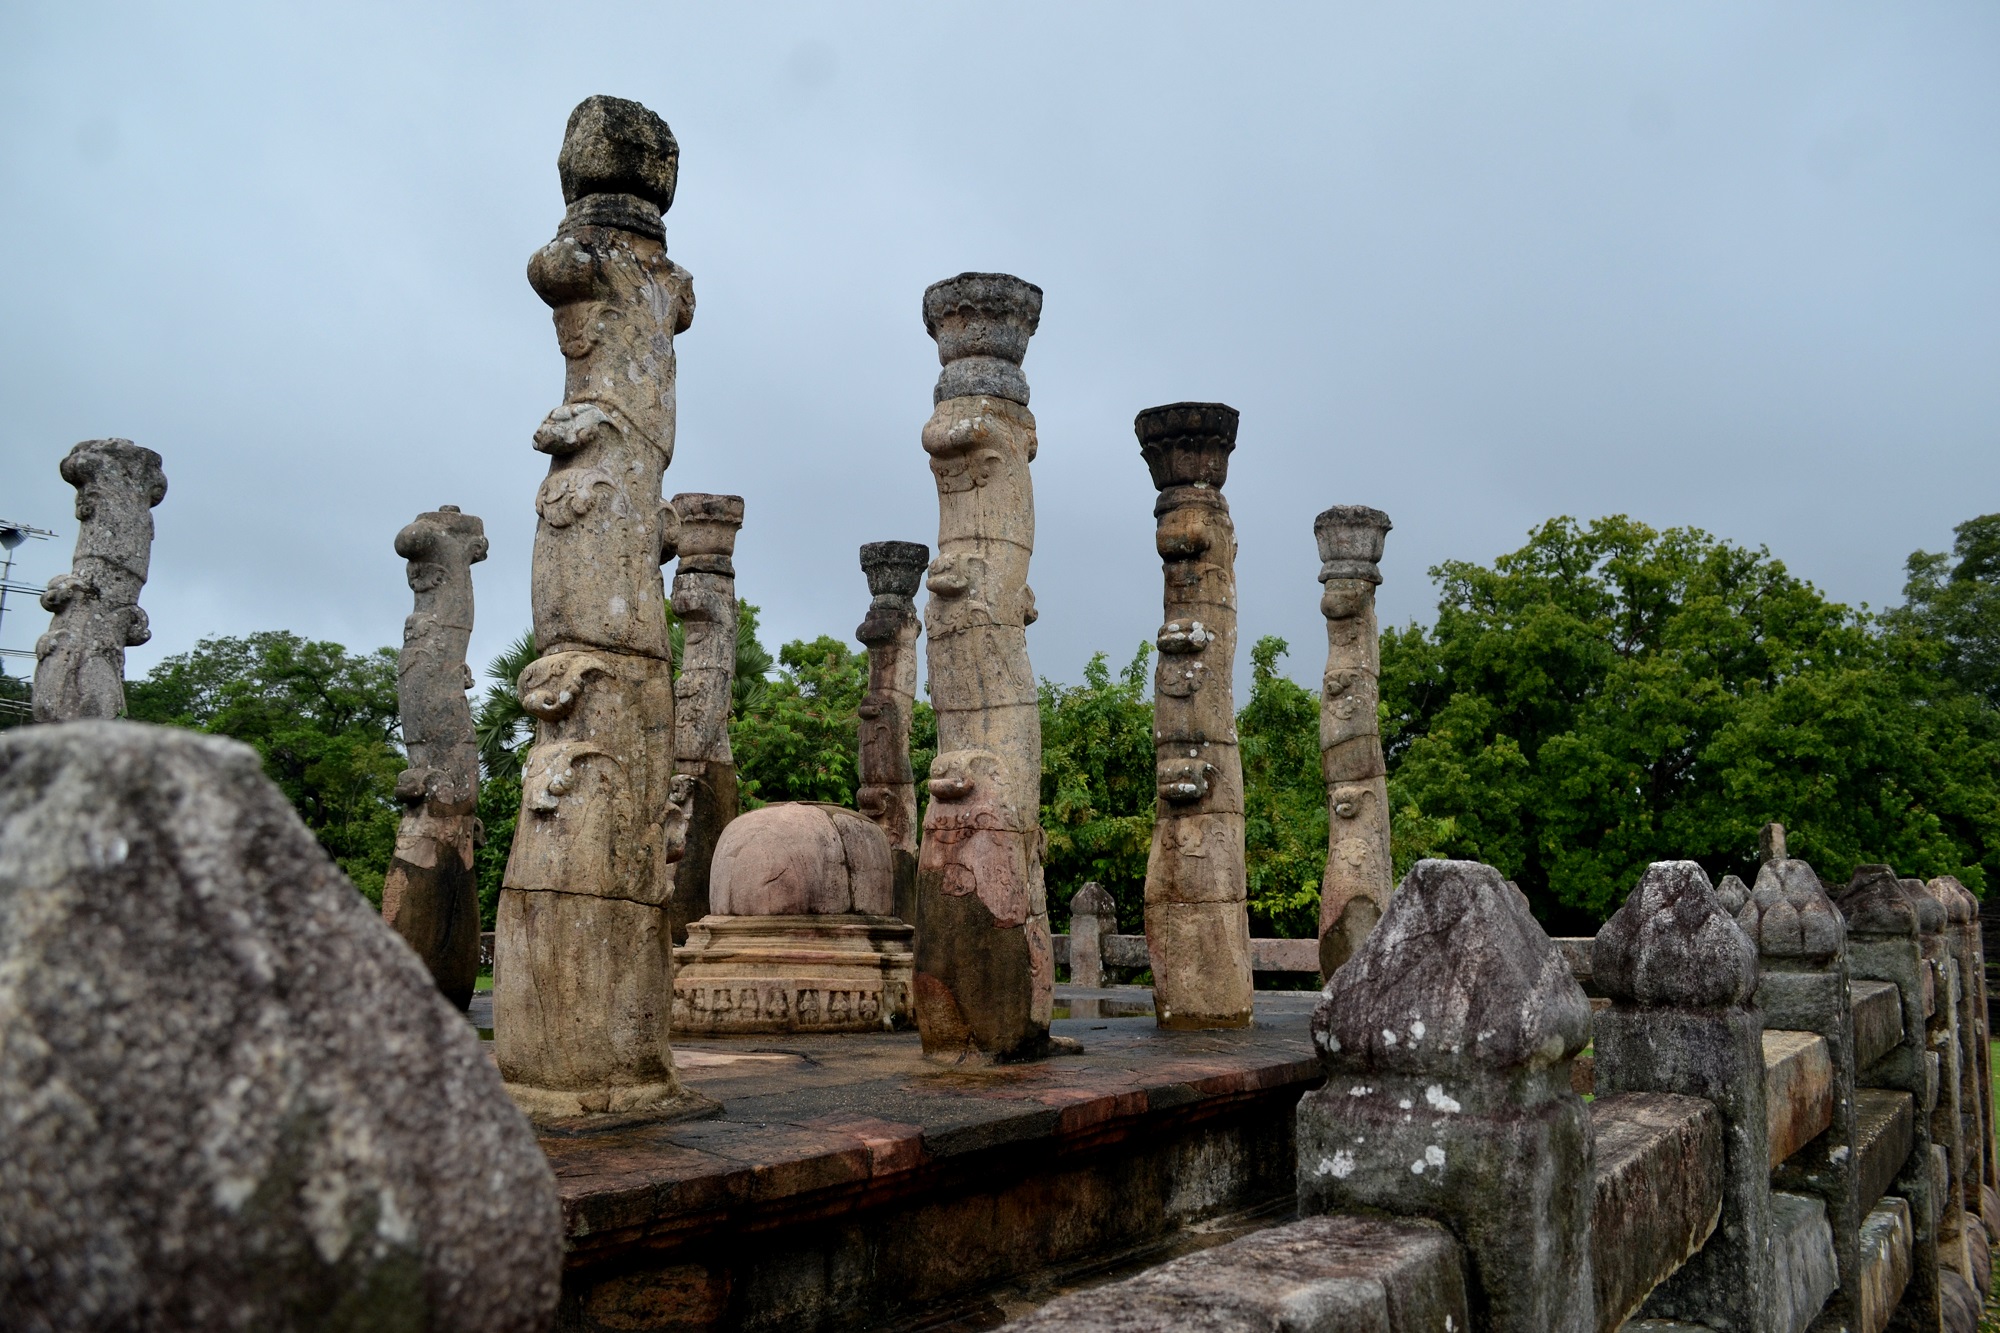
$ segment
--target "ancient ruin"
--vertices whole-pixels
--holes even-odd
[[[405,558],[416,607],[405,622],[403,647],[398,659],[398,695],[403,739],[410,765],[397,779],[396,796],[405,805],[391,862],[384,877],[382,917],[415,949],[448,999],[461,1010],[470,1002],[478,979],[480,919],[474,854],[484,837],[477,817],[479,754],[467,692],[473,684],[465,656],[475,617],[471,565],[487,558],[488,546],[482,521],[450,505],[421,515],[397,534],[394,549]]]
[[[686,828],[682,858],[674,865],[670,917],[674,942],[685,942],[688,924],[709,913],[709,873],[717,838],[739,810],[736,771],[729,735],[735,673],[737,613],[733,548],[745,514],[742,496],[680,493],[671,502],[679,524],[679,554],[672,586],[672,606],[684,633],[679,673],[674,683],[675,775],[685,791]]]
[[[1381,580],[1378,564],[1391,523],[1386,513],[1364,506],[1333,506],[1316,517],[1314,529],[1321,560],[1321,611],[1327,620],[1328,652],[1321,697],[1321,752],[1329,806],[1329,848],[1321,889],[1320,938],[1321,973],[1328,978],[1359,946],[1384,911],[1392,888],[1390,816],[1378,719],[1380,652],[1374,593]]]
[[[916,640],[922,628],[913,601],[930,559],[929,548],[918,542],[887,541],[863,544],[859,559],[873,600],[855,636],[867,649],[869,668],[867,688],[859,709],[857,806],[862,813],[882,828],[890,843],[895,865],[895,914],[910,922],[915,916],[915,877],[918,840],[916,782],[910,759],[910,735],[917,684]]]
[[[1237,638],[1234,527],[1223,491],[1238,424],[1238,411],[1223,404],[1181,403],[1144,410],[1134,422],[1141,450],[1159,496],[1154,508],[1157,548],[1164,565],[1164,623],[1158,634],[1154,702],[1157,804],[1145,884],[1145,929],[1151,955],[1157,1020],[1163,1028],[1238,1028],[1252,1021],[1253,985],[1246,899],[1243,774],[1236,736],[1233,669]]]
[[[939,552],[929,568],[926,612],[930,697],[937,714],[939,751],[932,765],[918,870],[915,1004],[924,1053],[935,1060],[980,1061],[1034,1058],[1047,1052],[1053,1001],[1053,961],[1041,867],[1039,710],[1024,632],[1036,615],[1026,578],[1035,535],[1030,469],[1037,438],[1020,363],[1040,318],[1042,290],[1010,275],[967,273],[927,288],[922,311],[944,367],[934,391],[935,410],[921,434],[940,497]]]
[[[778,803],[748,812],[724,829],[716,847],[711,875],[711,913],[690,924],[688,945],[676,951],[673,1022],[676,1031],[690,1036],[761,1032],[857,1032],[906,1028],[911,1021],[912,927],[893,916],[894,873],[891,846],[881,828],[851,810],[819,803]]]
[[[31,715],[39,722],[118,718],[124,714],[124,648],[146,644],[151,630],[137,599],[148,575],[154,528],[150,510],[160,504],[168,489],[159,453],[115,438],[79,442],[60,463],[60,475],[78,491],[74,511],[80,524],[71,571],[52,578],[39,600],[54,619],[37,644]]]
[[[531,593],[538,658],[520,677],[520,698],[538,726],[523,774],[523,802],[498,910],[494,1004],[496,1058],[515,1100],[540,1120],[593,1114],[668,1115],[687,1108],[668,1046],[672,968],[668,905],[682,813],[673,793],[674,696],[661,565],[677,551],[677,516],[660,492],[675,433],[674,336],[690,326],[694,303],[690,276],[666,256],[662,216],[673,200],[679,150],[665,122],[635,102],[592,96],[570,118],[558,164],[568,210],[555,238],[531,258],[528,279],[550,308],[567,366],[564,399],[535,432],[534,447],[550,456],[550,470],[539,490]]]

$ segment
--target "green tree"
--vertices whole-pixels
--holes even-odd
[[[1913,874],[1955,873],[1975,887],[2000,866],[1995,731],[1965,693],[1900,649],[1865,616],[1827,599],[1772,558],[1685,528],[1659,532],[1619,515],[1585,525],[1553,519],[1490,567],[1452,560],[1431,571],[1442,587],[1437,624],[1383,635],[1382,714],[1395,803],[1425,822],[1424,836],[1438,853],[1488,860],[1518,881],[1545,920],[1560,931],[1586,931],[1617,905],[1648,861],[1695,858],[1713,874],[1753,872],[1756,829],[1773,818],[1789,826],[1793,850],[1836,880],[1860,861],[1886,860]]]
[[[1041,822],[1048,841],[1044,872],[1053,922],[1062,929],[1070,899],[1083,883],[1095,880],[1111,892],[1118,905],[1121,930],[1136,931],[1143,919],[1144,885],[1157,791],[1152,706],[1147,696],[1151,644],[1142,644],[1129,664],[1113,678],[1103,652],[1089,659],[1081,686],[1066,686],[1042,679],[1039,689],[1042,736]]]
[[[32,720],[31,703],[31,683],[29,679],[14,676],[0,669],[0,730],[27,724]]]
[[[1915,654],[1993,708],[2000,708],[2000,513],[1971,519],[1957,526],[1952,554],[1915,552],[1906,561],[1905,606],[1888,612],[1883,619],[1891,631],[1910,645],[1925,643]]]
[[[776,677],[750,676],[747,688],[738,691],[730,731],[744,808],[785,800],[825,801],[852,806],[857,789],[858,707],[867,685],[866,654],[850,651],[840,640],[824,635],[810,641],[793,641],[780,648]],[[754,652],[770,660],[752,637]],[[746,680],[741,662],[737,681]]]
[[[284,631],[268,631],[241,638],[204,639],[192,651],[166,658],[142,680],[127,683],[127,712],[134,720],[186,727],[242,741],[257,750],[266,769],[328,852],[370,900],[378,903],[400,816],[393,789],[404,762],[397,742],[399,723],[395,652],[387,647],[365,655],[350,654],[339,644],[310,641]]]
[[[1252,647],[1252,679],[1249,700],[1236,716],[1244,779],[1248,896],[1255,932],[1293,938],[1315,936],[1328,837],[1327,793],[1321,770],[1319,743],[1319,697],[1278,672],[1277,663],[1290,649],[1284,638],[1264,635]]]

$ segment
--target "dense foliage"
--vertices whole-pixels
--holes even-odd
[[[183,726],[242,741],[258,751],[268,775],[280,786],[316,837],[369,899],[378,903],[400,816],[393,789],[404,762],[397,743],[399,723],[395,652],[385,648],[366,655],[350,654],[338,644],[309,641],[287,632],[271,631],[240,638],[203,639],[192,651],[166,658],[142,680],[127,683],[127,715],[136,720]]]
[[[1150,645],[1143,644],[1114,679],[1102,652],[1089,659],[1081,685],[1066,686],[1042,680],[1039,690],[1043,757],[1041,813],[1047,844],[1045,875],[1052,914],[1061,930],[1070,898],[1086,882],[1096,880],[1115,896],[1122,929],[1137,930],[1142,919],[1144,882],[1152,832],[1156,785],[1149,680]]]

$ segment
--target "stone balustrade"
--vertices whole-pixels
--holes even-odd
[[[1693,862],[1656,863],[1597,938],[1549,941],[1496,870],[1470,863],[1421,862],[1392,898],[1382,922],[1328,986],[1313,1025],[1328,1082],[1299,1104],[1299,1219],[1054,1302],[1007,1327],[1018,1329],[1545,1330],[1660,1333],[1883,1333],[1891,1328],[1973,1333],[1990,1275],[1996,1192],[1985,969],[1976,906],[1957,882],[1901,880],[1886,867],[1861,867],[1850,884],[1829,894],[1806,863],[1786,858],[1779,830],[1754,888],[1731,879],[1716,887]],[[1103,968],[1142,965],[1144,956],[1095,913],[1077,935],[1096,935]],[[1265,971],[1289,941],[1266,941]]]

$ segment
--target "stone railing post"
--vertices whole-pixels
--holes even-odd
[[[1322,611],[1327,621],[1328,653],[1322,689],[1320,745],[1329,805],[1329,848],[1321,889],[1320,940],[1321,973],[1328,978],[1353,953],[1382,914],[1393,887],[1388,800],[1377,713],[1380,659],[1374,592],[1381,581],[1378,565],[1391,523],[1386,513],[1364,506],[1334,506],[1316,517],[1314,529],[1321,559]]]
[[[1912,1151],[1895,1180],[1894,1190],[1910,1204],[1913,1237],[1911,1275],[1898,1311],[1899,1327],[1937,1329],[1941,1316],[1938,1228],[1942,1200],[1936,1187],[1931,1115],[1938,1098],[1939,1062],[1926,1048],[1925,973],[1929,966],[1921,945],[1925,922],[1941,927],[1943,911],[1927,893],[1912,897],[1887,865],[1862,865],[1835,899],[1847,922],[1849,971],[1854,978],[1896,984],[1902,1001],[1902,1041],[1857,1077],[1861,1085],[1896,1089],[1913,1095]]]
[[[1312,1026],[1328,1081],[1303,1098],[1296,1113],[1300,1210],[1303,1215],[1359,1209],[1441,1220],[1469,1250],[1474,1327],[1501,1333],[1596,1333],[1591,1227],[1594,1202],[1592,1128],[1586,1107],[1570,1086],[1573,1059],[1591,1038],[1590,1006],[1561,952],[1534,921],[1525,898],[1488,865],[1427,859],[1413,867],[1378,924],[1343,969],[1330,978]]]
[[[1726,912],[1701,867],[1692,861],[1655,862],[1595,938],[1592,949],[1592,981],[1613,1003],[1595,1017],[1594,1042],[1596,1093],[1667,1092],[1704,1098],[1715,1104],[1723,1125],[1724,1173],[1720,1220],[1706,1244],[1653,1292],[1642,1311],[1648,1317],[1701,1323],[1719,1333],[1772,1333],[1772,1209],[1762,1018],[1751,1002],[1758,980],[1756,947]]]
[[[159,453],[116,438],[79,442],[59,465],[60,476],[77,490],[74,514],[80,522],[71,571],[51,578],[39,602],[54,618],[38,641],[31,701],[33,719],[39,722],[118,718],[124,714],[124,648],[148,643],[151,630],[137,599],[148,575],[154,527],[150,510],[161,502],[168,488]]]
[[[1816,873],[1805,861],[1787,858],[1781,826],[1770,825],[1765,836],[1766,859],[1735,920],[1758,950],[1759,983],[1754,997],[1766,1028],[1817,1033],[1825,1038],[1833,1074],[1832,1123],[1809,1150],[1792,1157],[1781,1168],[1783,1187],[1816,1196],[1825,1202],[1840,1279],[1840,1290],[1827,1308],[1838,1317],[1855,1309],[1860,1296],[1860,1234],[1866,1210],[1862,1199],[1855,1096],[1856,1052],[1844,919],[1825,892]]]
[[[1026,579],[1035,533],[1030,465],[1038,442],[1020,362],[1039,321],[1042,290],[1010,275],[967,273],[927,288],[922,309],[943,365],[922,439],[937,486],[940,510],[938,553],[928,569],[926,617],[931,702],[937,713],[938,753],[933,761],[918,870],[915,1006],[925,1056],[946,1062],[1032,1059],[1047,1053],[1053,1003],[1053,956],[1044,894],[1039,813],[1041,749],[1037,690],[1024,635],[1036,612]]]
[[[929,548],[919,542],[888,541],[863,544],[859,560],[872,597],[869,608],[855,635],[868,651],[869,671],[867,689],[859,708],[857,807],[889,837],[895,865],[895,913],[907,922],[915,920],[915,872],[918,837],[915,779],[910,757],[910,739],[917,684],[916,642],[922,627],[913,602],[930,558]]]
[[[1104,985],[1103,940],[1117,931],[1115,899],[1099,883],[1092,881],[1082,886],[1072,900],[1069,939],[1070,984],[1082,987],[1098,987]]]
[[[482,521],[450,505],[421,515],[397,534],[394,549],[407,560],[407,578],[415,598],[398,661],[398,694],[402,734],[410,765],[398,778],[396,793],[404,808],[393,855],[383,881],[383,918],[414,948],[449,1001],[461,1009],[470,1004],[479,974],[480,920],[474,851],[484,837],[477,815],[479,754],[467,692],[473,683],[465,656],[475,618],[471,565],[488,557]]]
[[[1929,881],[1926,890],[1946,908],[1946,935],[1956,972],[1957,1037],[1960,1065],[1960,1109],[1964,1162],[1959,1199],[1965,1209],[1983,1216],[1987,1211],[1980,1190],[1988,1176],[1992,1151],[1991,1094],[1990,1046],[1984,1039],[1983,960],[1980,947],[1978,902],[1955,876],[1942,876]]]
[[[686,829],[683,854],[672,870],[674,884],[670,918],[674,941],[686,942],[688,925],[710,911],[710,870],[717,838],[738,812],[738,791],[729,728],[732,707],[737,623],[733,548],[745,514],[741,496],[683,493],[672,499],[680,539],[671,602],[684,631],[680,674],[674,683],[675,773],[685,793]]]
[[[1250,1024],[1254,999],[1246,900],[1243,778],[1233,706],[1233,666],[1237,635],[1234,527],[1223,491],[1238,424],[1238,411],[1223,404],[1181,403],[1144,410],[1134,425],[1155,489],[1156,545],[1164,565],[1164,624],[1159,632],[1155,692],[1157,806],[1145,886],[1145,927],[1154,978],[1155,1009],[1159,1026],[1179,1029],[1234,1028]]]
[[[1932,1142],[1945,1161],[1949,1185],[1940,1198],[1938,1210],[1938,1244],[1941,1269],[1956,1273],[1969,1287],[1974,1277],[1974,1261],[1968,1250],[1961,1184],[1967,1177],[1968,1147],[1961,1113],[1967,1090],[1960,1034],[1960,974],[1950,930],[1957,907],[1953,895],[1933,892],[1922,879],[1904,878],[1899,882],[1913,900],[1927,900],[1936,905],[1936,913],[1920,914],[1920,938],[1926,961],[1932,970],[1933,1006],[1926,1024],[1926,1047],[1938,1064],[1938,1096],[1931,1115]],[[1991,1267],[1990,1255],[1982,1254],[1977,1262]]]
[[[550,456],[550,471],[539,490],[531,594],[539,659],[523,671],[518,690],[538,729],[523,771],[523,803],[504,881],[496,934],[495,1055],[511,1093],[531,1116],[547,1121],[585,1114],[675,1115],[691,1105],[675,1077],[670,1049],[671,943],[668,908],[682,812],[673,795],[674,699],[661,564],[675,554],[677,517],[660,492],[673,449],[675,414],[674,338],[693,318],[692,279],[666,256],[661,215],[672,201],[679,152],[664,121],[635,102],[592,96],[571,115],[558,165],[569,209],[555,239],[531,257],[529,281],[551,309],[567,367],[565,398],[535,433],[535,447]]]

